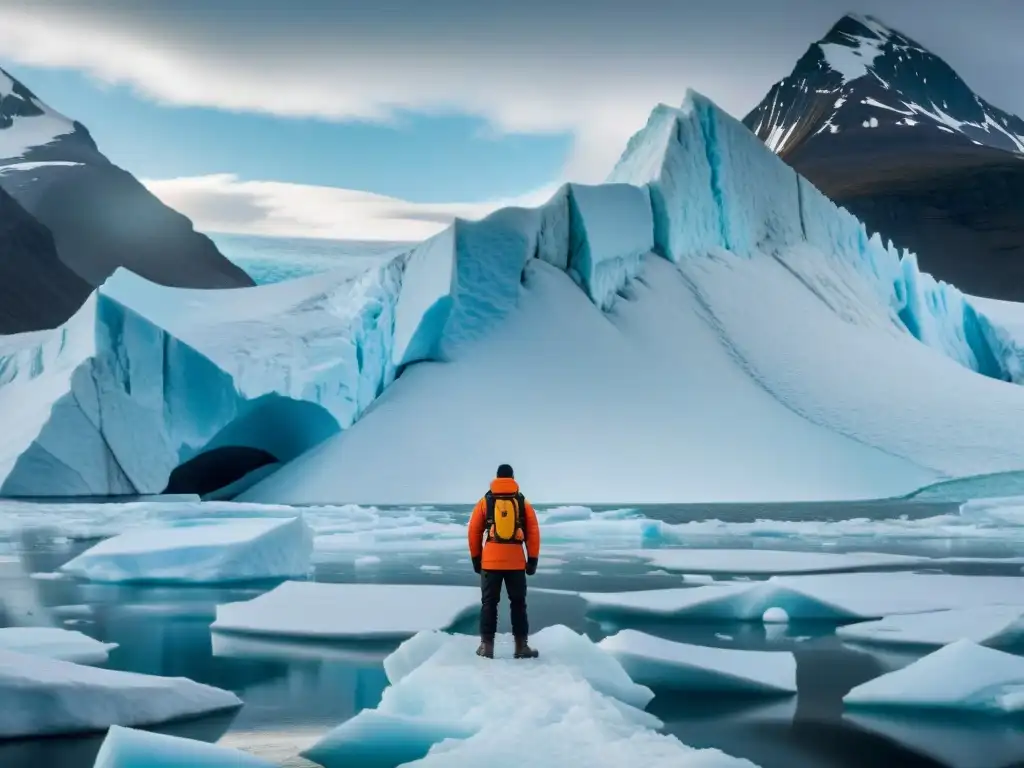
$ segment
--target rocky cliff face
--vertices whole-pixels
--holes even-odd
[[[769,147],[829,196],[865,222],[870,229],[919,254],[922,268],[972,294],[1024,301],[1024,137],[1024,121],[997,108],[975,94],[944,61],[908,37],[869,17],[845,16],[824,38],[811,46],[788,77],[776,84],[744,121]]]

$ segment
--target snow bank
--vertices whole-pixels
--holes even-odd
[[[115,725],[109,729],[92,768],[174,768],[187,765],[191,768],[272,768],[273,764],[241,751],[194,740],[128,728]]]
[[[835,633],[844,640],[859,644],[939,647],[962,640],[993,646],[1013,644],[1024,635],[1024,604],[1018,605],[989,605],[916,614],[887,616],[879,620],[859,623],[838,628]]]
[[[79,632],[49,627],[9,627],[0,629],[0,650],[16,652],[82,664],[101,664],[107,661],[109,652],[119,646],[115,643],[102,643]]]
[[[966,711],[1000,715],[1024,711],[1024,658],[981,646],[965,639],[946,646],[902,669],[884,675],[854,688],[843,699],[844,705],[853,708],[888,708]]]
[[[793,693],[797,691],[795,658],[791,653],[732,650],[692,645],[670,641],[627,628],[601,641],[596,645],[614,656],[633,680],[643,685],[689,691],[749,693]]]
[[[415,761],[418,767],[487,765],[502,768],[522,765],[525,743],[531,767],[552,768],[564,765],[569,754],[573,763],[601,767],[642,763],[652,767],[753,768],[749,761],[732,758],[716,750],[696,750],[655,731],[662,723],[641,709],[651,700],[651,691],[632,682],[619,664],[586,638],[558,625],[538,632],[533,641],[542,654],[537,660],[513,661],[509,638],[499,638],[494,661],[475,657],[475,638],[430,634],[415,636],[395,653],[406,658],[397,674],[388,669],[390,684],[376,709],[363,711],[328,734],[302,755],[328,768],[350,765],[393,765]]]
[[[251,600],[217,606],[216,619],[211,628],[218,631],[297,638],[366,640],[404,639],[424,630],[445,629],[478,608],[480,597],[479,588],[441,585],[330,584],[307,582],[285,582],[276,588]]]
[[[610,307],[616,294],[640,269],[641,257],[653,249],[653,221],[649,194],[646,190],[629,184],[609,184],[594,186],[572,184],[569,189],[571,248],[568,268],[580,281],[591,300],[603,310]]]
[[[9,738],[102,731],[113,725],[140,727],[152,726],[177,719],[237,708],[243,703],[232,693],[181,678],[168,678],[96,668],[43,657],[0,650],[0,737]]]
[[[880,618],[898,614],[919,614],[934,611],[997,605],[1020,605],[1024,611],[1024,597],[1020,593],[1020,581],[1017,577],[959,576],[942,574],[892,573],[854,573],[807,576],[780,576],[761,582],[615,593],[580,593],[590,612],[605,615],[671,616],[676,618],[757,621],[771,608],[781,608],[793,619],[844,621]]]
[[[222,583],[307,576],[309,571],[313,545],[313,533],[302,517],[295,518],[207,519],[180,520],[175,526],[124,533],[99,543],[62,566],[61,570],[75,576],[99,582]]]

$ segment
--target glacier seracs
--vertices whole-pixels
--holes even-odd
[[[512,462],[527,469],[536,498],[555,501],[622,501],[856,498],[902,494],[924,485],[970,474],[1016,470],[1024,466],[1024,392],[1003,382],[1021,378],[1012,333],[995,313],[918,270],[915,258],[884,243],[797,175],[740,124],[703,97],[691,93],[682,107],[658,106],[603,186],[566,185],[539,209],[505,208],[479,221],[457,220],[441,234],[359,275],[319,275],[270,286],[232,291],[172,291],[120,272],[63,329],[0,340],[0,409],[17,427],[0,440],[0,493],[29,496],[209,492],[219,483],[255,501],[455,501],[470,497],[509,443],[535,446]],[[236,459],[243,448],[249,457],[232,476],[211,477],[203,459],[219,451]],[[488,416],[504,408],[515,413],[500,442]],[[606,443],[611,433],[636,456],[628,474],[622,471],[626,455]],[[654,433],[668,449],[645,448]],[[256,467],[283,469],[259,480]],[[677,466],[694,470],[680,480]]]

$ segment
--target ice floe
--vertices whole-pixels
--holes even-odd
[[[721,620],[760,620],[768,609],[781,608],[794,620],[813,619],[844,621],[881,618],[886,616],[1000,604],[1024,606],[1020,578],[962,575],[901,573],[857,573],[774,577],[764,582],[737,582],[699,587],[612,593],[581,592],[590,612],[617,615],[652,615]]]
[[[404,639],[424,630],[446,629],[479,606],[480,592],[476,587],[437,585],[336,584],[309,582],[286,582],[252,600],[217,606],[216,619],[211,628],[216,631],[276,636],[288,638],[367,640]]]
[[[510,638],[500,636],[493,661],[474,656],[475,638],[434,632],[417,634],[384,663],[390,684],[376,709],[364,710],[302,754],[327,768],[357,765],[392,766],[414,760],[417,768],[488,765],[492,768],[518,768],[526,758],[532,768],[561,768],[569,762],[596,767],[642,764],[651,768],[753,768],[753,763],[713,750],[698,750],[685,745],[674,737],[656,732],[662,722],[643,710],[652,697],[650,690],[633,682],[615,659],[586,638],[558,625],[540,630],[532,640],[542,656],[534,660],[513,660]]]
[[[191,768],[272,768],[273,764],[242,751],[195,740],[122,727],[115,725],[110,728],[97,756],[93,768],[178,768],[185,765]]]
[[[118,647],[116,643],[102,643],[80,632],[48,627],[10,627],[0,629],[0,649],[82,664],[101,664],[107,661],[109,652]]]
[[[905,555],[865,552],[838,553],[752,549],[715,549],[659,548],[621,552],[647,561],[654,567],[677,572],[714,574],[729,573],[754,575],[840,572],[894,566],[911,566],[928,562],[928,558]]]
[[[796,693],[796,662],[793,653],[732,650],[693,645],[671,641],[635,630],[625,629],[600,641],[598,647],[614,656],[634,681],[653,688],[662,687],[689,691],[759,693]]]
[[[94,581],[105,582],[220,583],[305,576],[308,572],[313,548],[313,533],[301,517],[236,519],[219,518],[183,520],[172,526],[127,532],[101,542],[62,566],[63,572]]]
[[[96,668],[59,660],[0,649],[0,738],[9,738],[102,731],[112,725],[151,726],[174,720],[238,708],[243,703],[233,693],[182,678],[168,678]]]
[[[895,708],[919,710],[953,710],[1002,715],[1024,711],[1024,658],[979,645],[968,640],[961,640],[944,647],[903,668],[874,679],[852,689],[843,699],[845,706],[860,708]]]
[[[859,644],[937,647],[964,640],[991,646],[1010,645],[1024,637],[1024,604],[1018,605],[989,605],[924,613],[891,615],[877,620],[839,627],[835,633],[844,640]]]

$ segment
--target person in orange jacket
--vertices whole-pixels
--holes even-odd
[[[489,491],[474,507],[468,526],[468,542],[474,570],[481,575],[480,645],[476,655],[493,659],[498,607],[503,583],[508,594],[515,647],[514,658],[536,658],[539,653],[528,645],[529,629],[526,604],[527,576],[536,573],[540,548],[540,533],[535,510],[521,493],[511,466],[503,463],[498,469]]]

